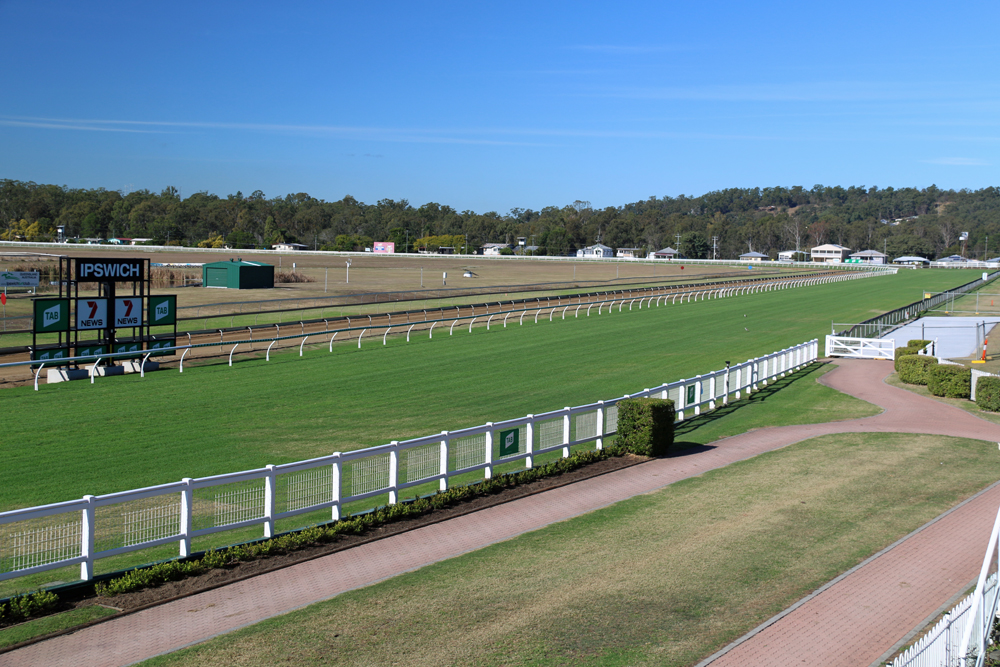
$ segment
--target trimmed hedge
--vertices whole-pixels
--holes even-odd
[[[897,372],[901,381],[908,384],[923,385],[927,385],[931,368],[937,365],[937,360],[935,357],[923,355],[906,355],[897,360],[896,364]]]
[[[627,452],[647,456],[664,456],[673,444],[675,415],[674,402],[668,399],[637,398],[618,401],[617,432],[616,445]]]
[[[915,347],[923,349],[933,341],[928,340],[918,339],[909,340],[906,347]]]
[[[917,355],[922,348],[914,347],[901,347],[899,348],[895,348],[894,354],[895,364],[895,370],[899,373],[899,361],[902,356]]]
[[[969,398],[971,391],[971,370],[961,366],[949,365],[938,365],[930,368],[927,386],[932,395],[953,398]]]
[[[1000,378],[994,377],[981,377],[977,380],[976,391],[976,403],[980,409],[995,412],[1000,412]]]

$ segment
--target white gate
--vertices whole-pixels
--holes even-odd
[[[834,356],[839,357],[894,360],[895,341],[892,339],[862,338],[827,335],[825,345],[825,356],[830,357]]]

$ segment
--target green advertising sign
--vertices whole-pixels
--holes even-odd
[[[32,361],[45,361],[50,362],[56,360],[68,359],[69,353],[68,348],[60,348],[58,349],[52,349],[41,351],[34,351],[32,354]]]
[[[128,343],[118,343],[113,346],[113,353],[137,352],[139,354],[133,355],[136,357],[142,357],[142,346],[141,342],[130,342]],[[118,357],[118,359],[123,359],[128,357]]]
[[[499,452],[501,457],[516,455],[519,451],[519,429],[512,429],[499,432]]]
[[[70,327],[69,304],[69,299],[35,299],[34,303],[34,333],[43,333],[68,331]]]
[[[686,389],[686,405],[690,405],[695,403],[696,399],[695,395],[696,391],[696,385],[689,385]]]
[[[150,342],[147,351],[161,350],[164,348],[176,347],[176,339],[167,339],[165,340],[159,340]],[[170,350],[154,352],[152,356],[174,355],[176,351]]]
[[[89,344],[91,345],[78,345],[75,349],[75,356],[79,357],[90,356],[98,356],[107,354],[107,347],[104,345]]]
[[[152,326],[167,325],[173,325],[176,321],[176,295],[164,295],[162,296],[149,296],[147,302],[147,323]]]

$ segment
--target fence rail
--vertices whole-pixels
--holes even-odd
[[[538,455],[556,451],[566,458],[574,446],[589,445],[601,450],[607,437],[617,434],[617,403],[624,398],[657,397],[674,399],[678,422],[751,394],[770,382],[817,360],[818,341],[814,340],[692,378],[682,379],[617,398],[461,429],[296,462],[195,479],[185,478],[177,482],[0,513],[0,581],[79,564],[81,580],[92,579],[97,559],[177,542],[179,557],[191,555],[193,538],[250,526],[263,526],[263,537],[273,537],[277,520],[328,509],[332,520],[338,520],[345,504],[387,495],[389,504],[398,503],[401,491],[430,484],[444,491],[456,476],[477,472],[490,479],[500,465],[522,462],[525,468],[532,468]],[[501,432],[518,431],[516,452],[501,441]]]

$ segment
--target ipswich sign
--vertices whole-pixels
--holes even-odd
[[[141,280],[143,276],[143,261],[138,259],[123,259],[75,258],[76,281],[113,282],[133,282]]]

